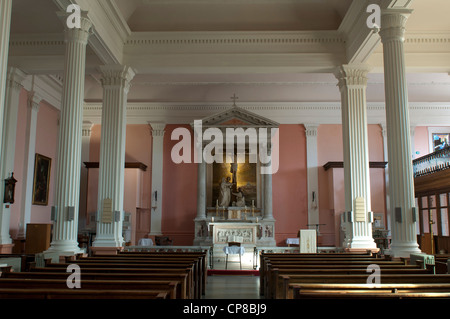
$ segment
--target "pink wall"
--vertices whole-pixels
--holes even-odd
[[[318,154],[319,176],[319,213],[320,223],[325,225],[321,226],[322,240],[322,245],[327,246],[340,245],[342,239],[340,228],[340,216],[345,210],[345,205],[344,168],[337,168],[326,170],[322,166],[328,162],[335,161],[339,162],[343,161],[343,153],[342,130],[341,125],[320,125],[318,131]],[[370,175],[371,199],[371,208],[374,213],[383,213],[386,221],[386,203],[385,174],[384,169],[376,168],[370,168]],[[381,133],[381,127],[378,125],[368,125],[369,161],[380,162],[384,161],[383,140]]]
[[[273,215],[276,221],[275,227],[276,241],[277,245],[282,246],[286,245],[286,238],[297,237],[298,230],[307,228],[308,219],[307,204],[307,196],[306,141],[305,130],[303,125],[280,125],[279,130],[279,157],[280,161],[278,171],[272,176],[273,198]]]
[[[48,206],[35,205],[31,205],[30,223],[50,223],[51,206],[53,206],[54,196],[55,175],[57,162],[57,144],[59,111],[50,105],[46,101],[42,101],[39,108],[36,127],[36,137],[35,152],[51,158],[50,186],[49,191]],[[17,125],[16,139],[14,175],[17,180],[15,195],[15,202],[11,207],[11,216],[10,223],[11,235],[14,239],[18,230],[22,205],[22,198],[24,186],[24,175],[25,142],[26,124],[27,120],[25,115],[27,111],[27,91],[22,89],[19,99],[19,113]]]
[[[326,224],[320,227],[320,231],[322,235],[322,245],[329,246],[334,246],[335,242],[335,234],[339,234],[339,216],[345,209],[345,205],[343,196],[335,196],[338,194],[343,194],[344,190],[343,170],[333,174],[333,170],[324,170],[323,165],[330,161],[343,161],[343,154],[342,131],[341,125],[319,125],[317,134],[318,155],[318,181],[319,203],[319,224]]]
[[[414,144],[415,148],[412,152],[417,152],[420,154],[415,154],[415,158],[418,158],[426,155],[430,153],[429,150],[429,140],[428,127],[424,126],[418,126],[415,128],[414,135]]]
[[[127,125],[126,132],[126,147],[125,162],[141,162],[147,166],[146,172],[139,169],[126,169],[124,176],[124,211],[132,214],[131,220],[132,222],[132,244],[137,244],[134,236],[136,227],[136,208],[150,208],[151,180],[151,159],[152,139],[149,125]],[[92,213],[97,211],[98,186],[98,169],[90,169],[89,174],[87,204],[87,214]],[[101,125],[94,125],[91,130],[89,150],[89,158],[91,162],[98,162],[100,157]]]
[[[165,129],[164,140],[163,171],[163,188],[162,211],[162,233],[173,239],[173,245],[192,245],[194,238],[194,220],[197,215],[197,163],[183,163],[177,164],[172,161],[171,156],[171,148],[180,141],[171,139],[171,134],[174,129],[178,127],[184,127],[191,129],[189,125],[167,125]],[[191,144],[193,146],[193,138]]]
[[[36,134],[36,152],[52,159],[51,165],[50,182],[48,205],[44,206],[36,205],[32,205],[31,218],[31,223],[50,223],[51,211],[51,207],[53,206],[55,189],[55,175],[57,164],[57,157],[58,129],[59,131],[58,123],[59,111],[54,108],[46,102],[41,102],[38,114]]]

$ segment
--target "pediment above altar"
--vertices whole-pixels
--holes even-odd
[[[280,124],[276,122],[244,109],[240,107],[234,105],[229,109],[215,114],[202,119],[202,124],[203,128],[214,127],[224,128],[225,127],[240,127],[244,128],[251,127],[278,128]]]

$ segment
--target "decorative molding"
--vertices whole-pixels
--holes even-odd
[[[166,45],[260,45],[269,45],[273,44],[284,45],[293,45],[304,44],[308,45],[315,44],[336,44],[345,42],[336,31],[263,31],[259,32],[253,31],[237,31],[233,32],[219,31],[207,31],[203,32],[142,32],[132,33],[125,43],[127,47],[143,46]]]
[[[341,101],[337,102],[239,102],[241,108],[282,124],[314,123],[319,124],[341,124]],[[229,104],[220,102],[208,103],[152,102],[127,102],[127,124],[149,124],[149,122],[164,122],[168,124],[188,124],[197,119],[201,119],[232,108]],[[443,126],[450,122],[450,103],[409,102],[411,121],[419,126],[428,125]],[[376,124],[385,123],[386,119],[384,102],[367,102],[368,124]],[[85,102],[83,114],[85,119],[97,124],[101,123],[102,102]]]
[[[323,166],[324,170],[327,171],[328,169],[335,168],[342,168],[344,167],[344,163],[340,161],[332,161],[328,162],[324,165]],[[369,162],[369,167],[372,168],[385,168],[387,164],[387,162]]]
[[[126,170],[127,168],[138,169],[145,171],[147,170],[147,165],[144,164],[140,162],[125,162],[124,168],[125,166]],[[94,168],[99,168],[99,162],[84,162],[84,164],[87,169]]]

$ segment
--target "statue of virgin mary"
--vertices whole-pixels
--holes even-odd
[[[223,177],[221,182],[219,192],[220,190],[218,203],[219,207],[228,207],[230,203],[231,199],[231,188],[233,184],[231,183],[230,182],[230,177]]]

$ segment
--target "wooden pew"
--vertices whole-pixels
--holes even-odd
[[[123,263],[119,264],[115,263],[91,263],[89,264],[79,264],[82,274],[92,272],[99,273],[97,272],[110,273],[168,273],[177,274],[184,273],[188,275],[188,287],[187,292],[189,299],[199,298],[198,282],[195,282],[196,278],[194,276],[194,266],[188,263],[175,265],[173,264],[135,264]],[[45,267],[37,267],[31,268],[31,271],[44,272],[42,271],[49,272],[59,271],[66,272],[68,266],[74,263],[47,263]]]
[[[370,298],[374,297],[383,298],[424,298],[431,297],[450,298],[450,284],[439,284],[431,283],[413,284],[405,283],[383,284],[370,287],[366,284],[330,284],[293,284],[293,291],[294,299],[311,298]]]
[[[195,257],[200,259],[201,271],[203,278],[203,285],[202,290],[204,295],[206,287],[207,276],[208,264],[208,258],[209,258],[207,249],[200,252],[191,251],[177,252],[156,252],[158,251],[151,252],[123,251],[119,252],[118,256],[123,257],[121,256],[134,257],[144,258],[151,257],[157,257],[159,256],[164,258],[174,256],[184,256]]]
[[[28,299],[26,300],[35,299],[168,299],[169,292],[165,291],[155,290],[156,291],[148,290],[122,290],[88,289],[57,289],[41,288],[37,289],[21,288],[0,288],[0,299],[6,300],[11,299]]]
[[[280,280],[276,288],[275,297],[277,299],[293,299],[293,288],[296,284],[319,283],[325,284],[326,283],[331,283],[335,284],[340,283],[353,283],[366,284],[369,274],[355,274],[351,275],[333,274],[324,274],[320,275],[312,274],[310,275],[281,275]],[[382,274],[381,281],[382,284],[391,283],[407,283],[411,284],[422,283],[433,283],[437,284],[442,283],[446,283],[450,284],[450,275],[418,274]]]
[[[142,280],[137,281],[123,280],[89,280],[83,279],[80,288],[74,288],[72,289],[90,290],[124,290],[153,291],[168,292],[167,299],[177,299],[177,288],[179,283],[175,281],[149,280],[144,281]],[[58,279],[52,278],[42,279],[20,278],[0,278],[0,290],[6,288],[29,289],[71,289],[67,285],[66,279]]]
[[[88,257],[79,257],[75,260],[92,262],[93,261],[110,262],[127,261],[131,260],[136,261],[153,261],[157,262],[160,260],[168,261],[169,260],[185,261],[190,260],[196,263],[195,269],[196,275],[200,280],[201,284],[200,290],[202,295],[205,293],[207,276],[207,250],[202,252],[121,252],[117,255],[107,255]],[[68,258],[66,262],[70,261]]]
[[[264,288],[266,285],[265,279],[267,275],[266,272],[268,263],[273,260],[283,260],[287,261],[292,260],[298,261],[303,260],[321,260],[327,262],[331,262],[340,260],[371,261],[377,260],[378,261],[389,261],[389,258],[380,258],[375,254],[369,251],[365,253],[328,253],[324,254],[318,253],[268,253],[262,252],[260,255],[260,294],[263,295],[264,293]]]
[[[131,282],[140,281],[162,281],[175,282],[177,283],[176,292],[176,299],[188,299],[188,277],[187,273],[182,274],[177,272],[172,274],[168,273],[106,273],[102,272],[94,273],[89,273],[83,272],[81,276],[82,280],[82,287],[84,287],[84,282],[89,280],[92,281],[127,281]],[[64,271],[54,272],[45,271],[41,272],[34,271],[32,272],[7,272],[2,274],[0,281],[1,283],[2,278],[9,279],[46,279],[65,280],[68,278],[69,274]]]
[[[77,264],[81,269],[82,290],[91,291],[95,295],[96,290],[108,291],[112,290],[123,291],[137,291],[152,291],[161,293],[160,297],[169,298],[200,298],[206,284],[202,281],[206,278],[206,252],[177,253],[154,253],[85,257],[79,255],[68,259],[66,263],[53,263],[47,259],[44,267],[37,268],[35,264],[28,272],[17,273],[9,272],[3,273],[0,279],[0,289],[9,289],[8,293],[12,293],[17,298],[23,298],[24,294],[20,292],[20,288],[29,288],[34,290],[45,289],[54,291],[55,295],[48,296],[48,298],[58,298],[64,294],[64,289],[68,289],[66,280],[71,275],[67,271],[68,265]],[[152,297],[148,293],[141,295],[146,298]],[[31,298],[38,298],[33,292]],[[111,297],[118,298],[121,296],[117,295]],[[11,289],[15,289],[14,293]]]
[[[265,298],[275,298],[275,293],[278,287],[282,285],[281,275],[310,275],[314,274],[319,275],[328,275],[332,274],[349,275],[356,275],[356,274],[369,276],[366,266],[359,267],[355,266],[348,266],[342,265],[336,266],[330,265],[326,268],[317,266],[312,268],[308,267],[288,268],[275,268],[271,270],[271,276],[268,278],[264,293]],[[431,270],[427,269],[423,269],[418,266],[413,266],[409,265],[407,266],[393,267],[385,266],[380,267],[382,274],[432,274]]]
[[[71,263],[82,264],[115,264],[113,265],[122,264],[139,264],[166,265],[170,264],[170,267],[185,264],[193,263],[194,267],[193,269],[194,273],[195,283],[201,295],[204,294],[204,290],[206,289],[206,269],[204,269],[204,265],[201,256],[166,256],[132,257],[127,257],[104,256],[100,257],[88,257],[80,258],[71,261]],[[65,261],[69,263],[69,259]]]
[[[363,261],[362,262],[349,260],[349,261],[330,262],[330,261],[305,262],[299,261],[293,263],[289,262],[288,263],[274,262],[266,263],[266,269],[263,281],[263,291],[265,296],[271,298],[273,297],[273,292],[278,284],[278,274],[283,271],[288,273],[291,272],[293,273],[301,271],[310,271],[334,272],[336,271],[350,273],[350,269],[354,274],[354,269],[356,269],[360,272],[366,272],[368,266],[370,265],[377,264],[383,272],[387,269],[392,270],[398,269],[400,271],[408,269],[417,270],[421,270],[420,266],[416,265],[405,265],[401,262],[389,262],[383,261],[377,262],[374,260],[369,262]],[[430,270],[426,270],[426,274],[432,271]]]

